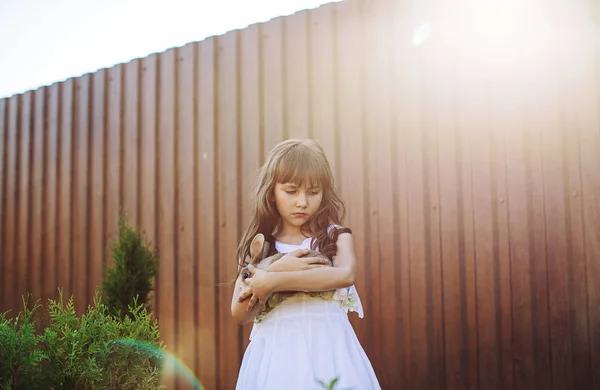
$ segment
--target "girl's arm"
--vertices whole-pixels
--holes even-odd
[[[262,306],[258,305],[254,305],[251,311],[247,311],[248,305],[248,301],[243,297],[240,303],[240,296],[245,292],[249,290],[251,296],[252,290],[250,289],[243,289],[244,285],[242,281],[240,276],[236,281],[235,287],[232,299],[231,306],[231,312],[234,318],[239,325],[243,325],[253,320],[260,310]]]
[[[247,310],[249,306],[247,301],[247,297],[251,296],[252,290],[243,282],[241,273],[237,278],[232,296],[231,309],[232,315],[238,324],[243,325],[253,320],[262,307],[259,305],[254,305],[250,311]],[[249,261],[249,258],[245,259]]]
[[[286,272],[269,272],[258,270],[255,267],[248,270],[254,275],[245,281],[252,287],[252,290],[242,294],[243,298],[247,296],[256,295],[262,304],[271,293],[282,291],[328,291],[351,286],[355,283],[356,263],[356,259],[352,237],[351,233],[343,233],[338,236],[337,245],[338,249],[337,254],[333,260],[333,267],[320,267],[302,271]]]
[[[336,243],[338,248],[337,254],[333,259],[333,267],[320,267],[299,272],[276,272],[270,273],[271,285],[272,292],[287,291],[327,291],[351,286],[355,283],[356,263],[356,259],[352,237],[351,233],[343,233],[339,235]]]

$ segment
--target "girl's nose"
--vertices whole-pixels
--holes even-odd
[[[307,203],[306,198],[304,195],[300,195],[298,198],[297,205],[298,203],[298,207],[306,207]]]

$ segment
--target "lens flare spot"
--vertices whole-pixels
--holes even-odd
[[[417,28],[413,34],[413,40],[412,38],[413,44],[414,46],[418,46],[421,45],[430,38],[431,34],[431,27],[429,23],[424,23]]]
[[[181,384],[191,385],[195,390],[202,390],[204,389],[199,380],[188,366],[180,359],[176,356],[154,345],[138,340],[126,338],[114,340],[115,343],[120,343],[134,346],[148,355],[153,356],[160,359],[162,363],[162,380],[166,377],[173,378],[177,378]]]

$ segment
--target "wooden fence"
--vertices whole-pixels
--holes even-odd
[[[159,249],[161,261],[154,307],[167,348],[194,372],[206,389],[232,389],[250,328],[236,326],[230,315],[231,288],[216,286],[235,276],[235,247],[249,216],[249,191],[257,169],[273,144],[290,137],[312,137],[324,146],[349,209],[347,224],[353,229],[359,255],[358,285],[367,317],[351,319],[385,389],[600,389],[600,342],[600,149],[598,55],[594,48],[598,17],[588,1],[538,2],[533,12],[524,4],[517,12],[504,7],[511,2],[490,2],[496,9],[486,10],[464,3],[346,0],[196,42],[0,101],[0,185],[1,311],[19,307],[21,295],[28,291],[38,298],[56,297],[57,286],[74,295],[78,311],[87,307],[110,259],[106,251],[116,232],[119,207]]]

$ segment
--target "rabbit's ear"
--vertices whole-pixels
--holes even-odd
[[[250,253],[252,258],[252,262],[254,262],[258,256],[262,255],[262,251],[264,243],[264,235],[259,233],[254,238],[251,243],[250,249]]]
[[[270,246],[269,242],[267,241],[265,241],[263,247],[262,256],[261,260],[267,258],[269,254]]]

